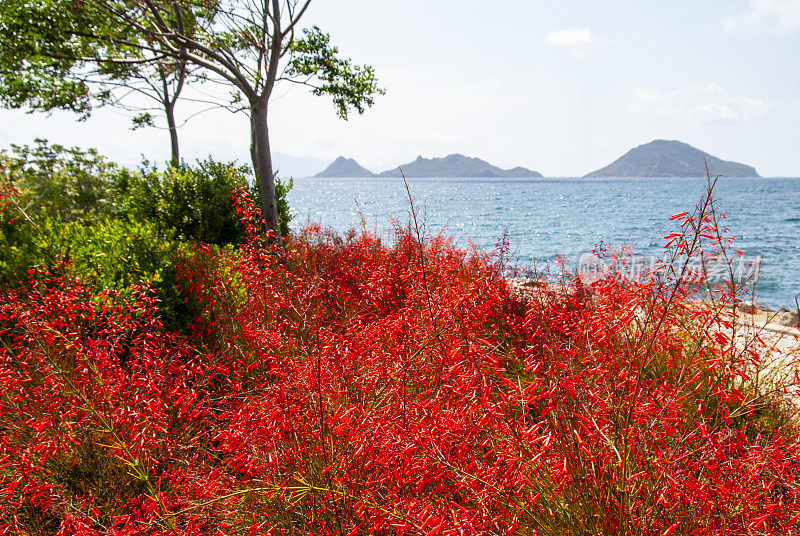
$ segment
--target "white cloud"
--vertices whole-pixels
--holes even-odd
[[[632,113],[643,116],[651,120],[672,123],[698,124],[731,123],[764,115],[768,107],[767,103],[757,98],[734,96],[717,84],[693,85],[684,89],[660,90],[649,88],[634,89],[631,93],[631,103],[628,109]]]
[[[590,28],[572,28],[548,33],[545,37],[545,43],[551,46],[566,48],[570,50],[571,54],[577,57],[583,58],[595,52],[602,46],[610,42],[610,40],[597,36],[591,32]]]
[[[800,28],[800,0],[750,0],[748,7],[745,11],[735,16],[727,18],[723,22],[724,29],[729,32],[767,32],[777,34],[784,34],[789,33]]]
[[[740,119],[740,115],[733,111],[729,105],[725,104],[698,104],[691,107],[690,114],[698,121],[702,123],[734,122]]]

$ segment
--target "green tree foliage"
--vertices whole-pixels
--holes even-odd
[[[82,282],[96,289],[107,289],[123,291],[138,283],[158,283],[163,269],[174,252],[173,241],[168,240],[151,221],[133,222],[112,218],[105,218],[88,225],[78,222],[66,223],[55,219],[45,218],[33,222],[33,227],[24,228],[21,224],[13,225],[4,220],[0,237],[0,270],[3,286],[18,286],[22,284],[32,268],[46,273],[54,269],[71,272],[79,276]]]
[[[171,139],[172,163],[179,163],[179,154],[175,105],[191,73],[183,59],[162,54],[155,47],[149,49],[133,46],[140,38],[137,27],[119,24],[105,12],[94,8],[93,3],[82,0],[4,0],[0,4],[0,85],[0,103],[6,107],[48,112],[57,108],[80,113],[81,120],[87,118],[95,107],[109,104],[134,112],[133,129],[154,124],[153,112],[158,110],[165,116]],[[155,106],[134,103],[129,96],[143,96]],[[189,16],[184,24],[193,25],[195,19]],[[208,11],[197,11],[198,17]]]
[[[289,47],[291,58],[285,72],[291,77],[308,81],[300,82],[309,86],[313,94],[319,96],[330,96],[335,107],[338,116],[347,121],[350,109],[354,109],[360,114],[373,105],[375,95],[385,93],[382,89],[377,88],[373,67],[367,65],[363,66],[353,65],[350,60],[340,59],[338,47],[331,45],[329,34],[325,33],[316,25],[311,28],[303,30],[303,38],[292,43]]]
[[[28,106],[33,109],[50,110],[58,108],[68,109],[83,114],[89,113],[95,100],[103,101],[110,97],[106,91],[93,92],[84,80],[71,78],[72,69],[81,69],[85,66],[80,59],[103,55],[110,55],[111,51],[93,49],[92,43],[78,37],[90,31],[101,38],[108,30],[103,18],[93,18],[90,13],[75,6],[67,10],[67,2],[51,1],[28,2],[12,0],[4,0],[0,5],[0,52],[0,101],[6,106],[17,108]],[[103,42],[100,38],[94,44]]]

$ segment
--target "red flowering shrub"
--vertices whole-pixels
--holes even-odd
[[[465,254],[444,238],[422,241],[411,231],[398,229],[391,245],[366,232],[343,239],[318,228],[308,228],[278,254],[259,236],[257,212],[246,198],[236,199],[251,238],[236,254],[214,253],[199,246],[183,263],[182,282],[202,307],[189,341],[163,332],[146,290],[134,302],[102,307],[79,284],[58,279],[38,284],[26,295],[6,291],[0,303],[3,348],[0,352],[0,520],[7,531],[23,534],[657,534],[796,534],[800,529],[797,495],[800,447],[788,397],[772,385],[757,382],[758,340],[739,345],[734,319],[737,288],[720,289],[714,307],[699,307],[689,300],[697,285],[678,261],[639,281],[608,277],[586,287],[576,278],[568,288],[542,287],[528,298],[515,291],[491,259]],[[725,254],[726,247],[709,194],[692,214],[680,215],[681,229],[669,238],[675,258]]]

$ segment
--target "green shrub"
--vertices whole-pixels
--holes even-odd
[[[163,172],[144,166],[138,170],[129,170],[109,162],[95,151],[48,144],[45,140],[36,140],[34,147],[12,145],[9,151],[0,151],[3,186],[14,201],[0,216],[0,286],[17,287],[25,285],[31,269],[48,272],[55,267],[70,271],[84,284],[96,290],[108,289],[118,291],[122,297],[130,295],[132,286],[142,282],[154,286],[161,301],[160,313],[167,326],[180,327],[192,316],[176,287],[175,255],[183,242],[202,242],[218,247],[238,244],[244,240],[244,228],[232,204],[232,190],[243,189],[258,200],[258,190],[252,187],[250,168],[208,159],[194,164],[168,168]],[[283,234],[288,234],[289,209],[285,196],[292,184],[275,181]]]
[[[157,208],[158,220],[165,228],[174,229],[178,238],[218,245],[241,242],[245,230],[238,216],[232,206],[232,191],[236,189],[252,190],[247,180],[247,168],[206,160],[200,162],[195,166],[185,166],[169,168],[162,176],[160,188],[161,192]]]
[[[260,193],[250,179],[250,167],[206,159],[198,162],[195,166],[184,164],[178,167],[170,167],[164,173],[153,170],[137,173],[120,173],[116,175],[117,182],[114,186],[115,212],[119,217],[126,216],[154,221],[163,229],[172,230],[179,239],[216,245],[237,244],[243,240],[244,228],[232,205],[232,192],[236,189],[243,189],[260,204]],[[276,194],[282,234],[288,235],[291,216],[286,196],[292,185],[292,181],[285,183],[276,178]]]
[[[161,172],[154,168],[130,170],[109,162],[94,149],[67,148],[38,138],[33,147],[12,145],[10,150],[0,151],[0,161],[5,169],[6,178],[20,191],[19,202],[33,216],[47,217],[68,223],[77,221],[88,223],[108,216],[133,222],[153,221],[162,232],[173,233],[178,239],[204,242],[217,245],[241,243],[243,228],[230,200],[233,189],[244,189],[254,198],[260,198],[249,167],[206,159],[193,165],[185,164]],[[282,233],[288,235],[291,218],[286,196],[292,184],[276,180],[276,193]]]
[[[47,270],[67,259],[72,261],[64,266],[75,273],[83,283],[97,289],[107,289],[123,291],[140,282],[151,282],[159,280],[163,267],[170,263],[175,251],[174,243],[157,230],[154,224],[146,221],[134,222],[110,218],[99,220],[93,225],[86,225],[76,222],[65,223],[51,218],[44,218],[33,224],[24,221],[2,222],[3,231],[0,237],[0,264],[3,280],[6,285],[24,281],[31,269]]]
[[[110,186],[116,175],[122,171],[117,165],[109,162],[94,149],[66,148],[58,144],[49,145],[46,140],[36,139],[34,147],[11,145],[10,151],[0,150],[0,161],[5,169],[6,178],[15,184],[29,209],[34,213],[44,212],[47,216],[65,221],[84,221],[88,218],[108,214],[112,208]]]
[[[160,302],[159,311],[162,320],[169,329],[182,329],[190,317],[186,302],[178,287],[175,259],[182,245],[159,231],[154,223],[144,220],[138,222],[106,217],[89,226],[76,222],[65,223],[51,218],[44,218],[34,224],[18,220],[10,223],[5,216],[0,224],[0,287],[25,287],[31,270],[48,273],[70,274],[95,291],[114,290],[121,298],[130,299],[132,288],[137,285],[147,285],[153,288]]]

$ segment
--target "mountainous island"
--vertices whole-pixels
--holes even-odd
[[[636,147],[609,165],[586,175],[585,177],[706,177],[706,161],[712,176],[720,175],[724,177],[760,177],[753,167],[734,162],[724,161],[689,145],[678,141],[657,140]]]
[[[314,177],[337,178],[352,178],[373,177],[377,175],[358,164],[353,158],[347,158],[340,156],[324,170],[314,176]]]
[[[445,157],[428,159],[418,155],[417,160],[401,165],[396,168],[379,173],[378,177],[401,177],[400,169],[401,167],[406,177],[448,177],[452,178],[483,177],[487,178],[504,177],[512,178],[535,177],[543,177],[540,173],[519,166],[509,170],[504,170],[478,158],[473,158],[458,154],[452,154]]]
[[[355,178],[368,177],[379,177],[384,178],[401,177],[400,169],[401,167],[406,177],[455,178],[481,177],[490,178],[512,178],[543,177],[540,173],[519,166],[509,170],[504,170],[478,158],[469,157],[459,154],[452,154],[445,157],[428,159],[420,156],[415,160],[376,175],[358,164],[355,160],[346,158],[341,156],[323,171],[315,175],[315,177],[328,177],[332,178],[349,177]]]

